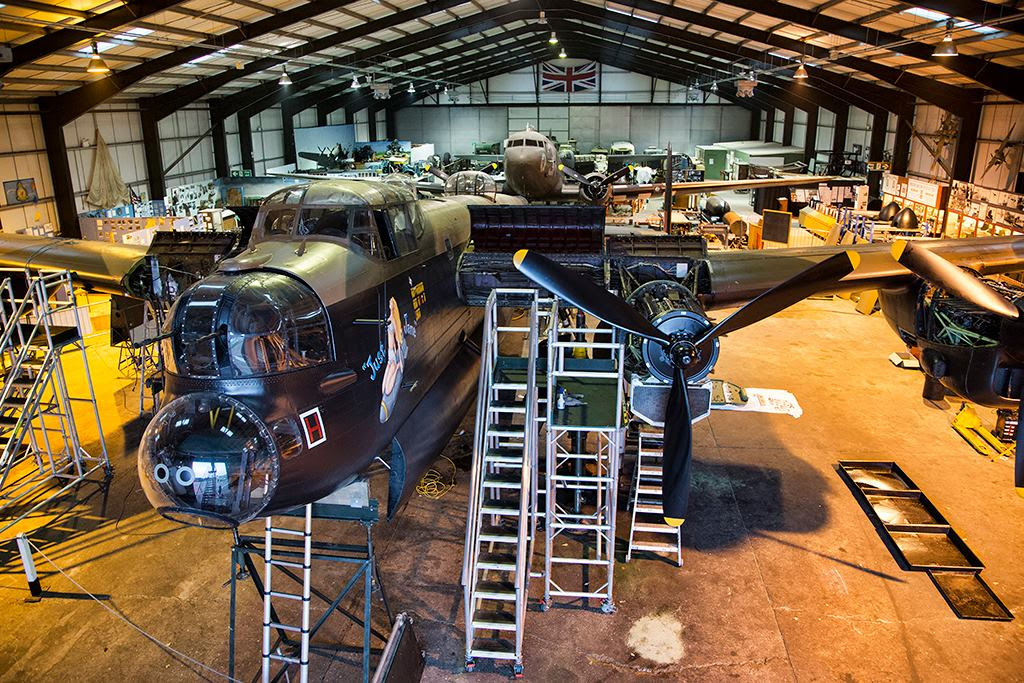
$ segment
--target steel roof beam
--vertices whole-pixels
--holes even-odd
[[[1016,100],[1024,101],[1024,86],[1018,69],[991,63],[978,57],[963,55],[952,57],[936,57],[932,55],[935,45],[907,39],[899,35],[870,28],[840,19],[772,0],[719,0],[724,4],[746,10],[753,10],[761,14],[805,27],[818,29],[862,43],[882,48],[941,66]],[[636,7],[647,4],[646,0],[623,0],[623,4]]]
[[[184,64],[196,58],[216,52],[218,47],[205,46],[188,46],[160,56],[123,71],[112,73],[107,77],[80,87],[67,93],[39,99],[40,110],[49,111],[56,120],[67,123],[130,86],[147,77],[157,75],[164,70]],[[354,0],[309,0],[293,8],[218,35],[216,39],[222,42],[224,48],[249,40],[332,10]],[[246,75],[246,70],[232,70],[236,76]],[[175,93],[177,89],[170,92],[168,96]]]
[[[829,60],[828,50],[766,31],[651,0],[622,0],[623,3],[639,10],[655,13],[683,22],[696,25],[806,55],[813,60]],[[946,84],[858,57],[842,57],[833,62],[875,77],[913,95],[947,110],[960,114],[975,95],[971,90]],[[558,0],[545,0],[544,5],[549,17],[556,13],[561,16],[584,15],[605,25],[653,31],[669,31],[686,36],[690,43],[700,43],[731,52],[734,60],[737,56],[762,62],[766,56],[763,52],[653,22],[636,19],[595,7]],[[867,91],[889,90],[818,66],[822,79],[838,83],[849,83],[848,87]]]

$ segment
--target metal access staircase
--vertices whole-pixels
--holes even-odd
[[[17,269],[0,269],[0,371],[4,379],[0,397],[0,534],[50,501],[95,475],[106,481],[111,473],[83,341],[82,327],[69,271],[32,272]],[[75,403],[86,403],[95,421],[101,453],[93,456],[83,447],[73,407]],[[63,364],[76,349],[80,353],[81,372],[74,375],[76,382],[85,382],[84,396],[72,396]]]
[[[626,561],[630,561],[635,550],[674,555],[678,566],[683,566],[681,528],[665,525],[661,500],[663,430],[641,423],[637,435],[637,456],[632,488],[631,505],[632,516]]]
[[[476,659],[512,660],[515,676],[523,675],[522,648],[536,523],[539,515],[537,478],[538,446],[537,442],[539,401],[537,380],[540,301],[534,289],[495,289],[490,293],[485,310],[481,371],[479,380],[472,469],[462,579],[464,590],[466,669],[473,670]],[[525,355],[502,355],[501,348],[506,339],[525,351]],[[528,312],[515,318],[513,312],[526,301]]]

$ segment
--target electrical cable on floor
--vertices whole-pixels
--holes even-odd
[[[426,471],[417,485],[415,491],[421,496],[434,500],[439,500],[455,487],[456,483],[457,468],[454,462],[446,456],[442,456],[451,466],[451,476],[445,477],[439,470],[432,467]]]
[[[123,621],[139,633],[166,651],[191,663],[211,673],[235,683],[241,683],[241,681],[204,664],[196,660],[164,643],[138,626],[119,612],[110,607],[67,574],[51,560],[33,543],[29,540],[29,545],[52,567],[80,590],[117,618]]]

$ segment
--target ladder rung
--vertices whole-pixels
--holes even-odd
[[[285,630],[293,632],[303,632],[301,627],[284,624],[275,622],[270,622],[268,627],[272,628]]]
[[[500,382],[496,382],[491,385],[491,389],[502,390],[527,390],[527,383]]]
[[[607,531],[611,529],[610,525],[589,524],[577,523],[555,522],[551,522],[550,526],[554,528],[572,530],[599,531]]]
[[[660,515],[663,514],[663,508],[661,505],[645,503],[637,503],[634,509],[638,512],[648,514],[656,514]]]
[[[510,401],[492,401],[489,406],[489,410],[494,412],[511,413],[520,413],[525,414],[526,410],[526,406],[521,403]]]
[[[506,650],[490,649],[488,646],[472,647],[469,653],[470,657],[476,658],[510,660],[517,659],[514,649]],[[507,647],[512,647],[510,643]]]
[[[273,597],[290,599],[298,601],[303,601],[303,595],[294,594],[283,592],[271,591],[268,596]]]
[[[657,552],[670,552],[677,553],[680,549],[676,544],[664,543],[644,542],[640,543],[634,542],[630,544],[631,549],[642,550]]]
[[[549,593],[553,596],[564,597],[587,598],[607,598],[608,596],[607,592],[587,592],[575,591],[553,590]]]
[[[495,437],[516,438],[522,439],[525,435],[525,429],[512,429],[512,427],[516,427],[516,425],[492,425],[487,428],[486,432],[487,436]]]
[[[559,557],[553,556],[549,559],[552,563],[563,564],[594,565],[608,565],[611,561],[598,559]]]
[[[273,653],[269,653],[268,656],[269,658],[274,660],[286,662],[294,664],[301,664],[301,660],[299,658],[290,656]]]
[[[612,483],[615,479],[612,477],[602,476],[570,475],[553,475],[549,478],[553,481],[574,481],[588,484],[601,483]]]
[[[522,467],[523,463],[523,454],[517,455],[486,455],[484,459],[487,463],[509,466],[515,466]]]
[[[680,527],[672,527],[666,524],[653,524],[636,523],[631,527],[635,531],[651,533],[661,533],[674,534],[678,535]]]
[[[641,466],[639,469],[640,474],[646,476],[654,476],[661,477],[663,473],[663,468],[659,467],[649,466]]]
[[[274,566],[278,566],[299,569],[305,569],[305,566],[301,563],[282,560],[271,559],[270,564]]]
[[[297,530],[285,528],[272,527],[268,530],[273,533],[278,533],[287,535],[300,536],[305,536],[305,531],[301,530]]]
[[[640,485],[636,487],[637,493],[641,494],[652,495],[662,495],[662,487]]]

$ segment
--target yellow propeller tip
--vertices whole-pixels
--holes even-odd
[[[558,166],[558,170],[560,171],[564,170],[564,164],[559,164]]]
[[[1024,487],[1017,487],[1016,490],[1017,494],[1021,497],[1024,498]]]
[[[513,261],[515,266],[519,268],[523,262],[527,254],[528,250],[526,249],[521,249],[516,252],[513,257]]]
[[[908,244],[907,240],[900,239],[893,242],[891,249],[891,253],[893,258],[897,261],[899,261],[905,250]]]
[[[682,525],[686,521],[682,518],[678,518],[664,517],[666,524],[672,527],[678,527]]]
[[[861,257],[859,253],[852,251],[846,251],[847,255],[851,263],[852,268],[855,270],[859,267],[861,261]]]
[[[492,162],[491,165],[492,168],[496,169],[497,167],[497,163]]]

